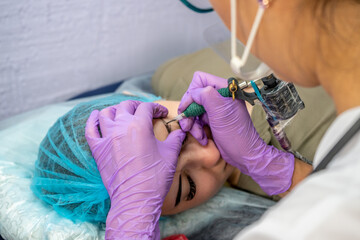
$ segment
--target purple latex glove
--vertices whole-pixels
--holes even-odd
[[[180,120],[181,127],[184,131],[188,131],[203,144],[207,142],[203,140],[206,136],[202,129],[203,124],[209,125],[215,142],[224,160],[236,167],[243,173],[252,177],[268,195],[273,195],[284,192],[291,186],[292,176],[294,169],[294,157],[291,153],[284,152],[266,144],[261,138],[254,127],[244,101],[230,98],[223,97],[216,90],[227,86],[227,80],[207,73],[200,72],[196,72],[190,85],[188,90],[181,100],[178,111],[183,112],[193,101],[205,107],[206,113],[194,120],[190,118]]]
[[[177,163],[177,159],[186,133],[180,130],[173,131],[164,142],[156,140],[153,130],[152,119],[165,117],[168,113],[167,108],[155,103],[144,103],[137,101],[124,101],[117,105],[106,108],[101,111],[96,110],[92,112],[86,124],[85,136],[92,152],[104,184],[109,194],[111,201],[111,205],[106,222],[106,239],[160,239],[158,223],[164,199],[170,189]]]

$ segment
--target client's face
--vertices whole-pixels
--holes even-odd
[[[172,185],[165,199],[162,210],[163,215],[175,214],[199,205],[206,201],[216,194],[233,171],[234,167],[226,163],[220,156],[220,154],[211,136],[209,128],[205,128],[209,140],[207,146],[202,146],[189,132],[186,139],[183,144],[178,160],[177,166]],[[177,123],[171,123],[169,127],[166,127],[165,122],[175,116],[179,102],[161,101],[159,103],[167,107],[169,111],[169,115],[164,119],[158,119],[154,120],[154,128],[155,136],[160,140],[164,141],[170,132],[180,128]]]

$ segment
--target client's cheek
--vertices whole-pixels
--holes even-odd
[[[174,180],[164,200],[162,208],[162,215],[169,215],[174,214],[175,202],[176,201],[177,191],[176,187],[178,183],[176,183],[176,185]]]

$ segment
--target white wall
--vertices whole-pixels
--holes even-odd
[[[15,114],[50,103],[67,99],[82,92],[115,82],[128,77],[148,72],[153,70],[166,60],[172,57],[197,50],[206,46],[203,36],[204,29],[212,24],[220,21],[215,13],[205,14],[198,14],[189,10],[179,0],[41,0],[0,0],[0,120]]]

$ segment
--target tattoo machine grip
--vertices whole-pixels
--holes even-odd
[[[199,116],[205,113],[206,112],[203,106],[200,105],[194,102],[190,104],[183,113],[186,117],[192,117]],[[220,94],[221,96],[226,97],[231,97],[232,95],[228,88],[222,88],[217,90]]]

